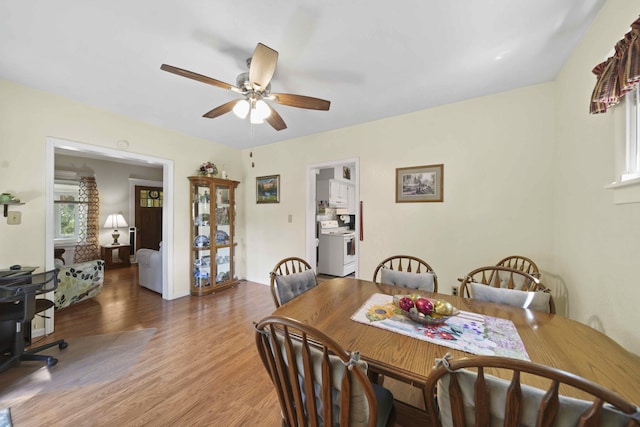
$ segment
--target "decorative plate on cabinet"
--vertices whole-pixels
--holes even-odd
[[[199,247],[207,247],[210,245],[210,241],[209,236],[205,235],[200,235],[195,238],[194,242],[194,246]]]
[[[229,244],[229,235],[225,232],[221,230],[217,230],[216,233],[216,244],[220,245],[224,245]]]

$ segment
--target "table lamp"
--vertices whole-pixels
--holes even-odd
[[[112,245],[120,245],[118,241],[120,234],[118,230],[119,227],[125,227],[128,225],[123,216],[122,213],[115,213],[108,215],[103,228],[113,228],[114,230],[112,236],[114,240]]]

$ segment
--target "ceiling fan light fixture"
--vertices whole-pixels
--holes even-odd
[[[255,102],[255,109],[256,111],[263,120],[267,118],[271,114],[271,110],[267,104],[264,100],[261,99]]]
[[[233,107],[233,111],[236,116],[242,119],[246,118],[248,113],[249,113],[250,107],[250,103],[246,100],[241,100]]]
[[[253,124],[260,124],[264,123],[264,119],[260,114],[256,108],[252,108],[250,112],[250,123]]]

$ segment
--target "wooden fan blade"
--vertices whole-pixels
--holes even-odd
[[[277,113],[277,111],[270,106],[269,107],[270,111],[271,111],[270,115],[266,118],[264,119],[277,131],[279,131],[287,128],[287,127],[284,121],[281,116]]]
[[[240,99],[234,100],[221,105],[211,110],[203,115],[203,117],[210,118],[215,118],[231,111],[238,102],[243,101]]]
[[[166,64],[162,64],[160,68],[165,71],[178,75],[202,82],[208,84],[226,89],[237,89],[236,87],[230,84],[193,72],[175,67]]]
[[[287,94],[271,93],[270,96],[275,98],[274,100],[280,104],[290,106],[301,108],[328,111],[330,107],[330,101],[325,100],[317,98],[299,95]]]
[[[255,49],[251,60],[249,72],[249,79],[251,87],[255,90],[261,92],[265,90],[270,82],[275,71],[278,57],[278,52],[261,43],[258,43]]]

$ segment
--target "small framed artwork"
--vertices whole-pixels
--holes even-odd
[[[256,203],[279,203],[280,195],[280,175],[269,175],[271,176],[256,177]]]
[[[396,203],[415,202],[443,202],[443,164],[419,166],[400,168],[396,168]]]
[[[351,180],[351,168],[348,166],[343,166],[343,179],[350,180]]]

